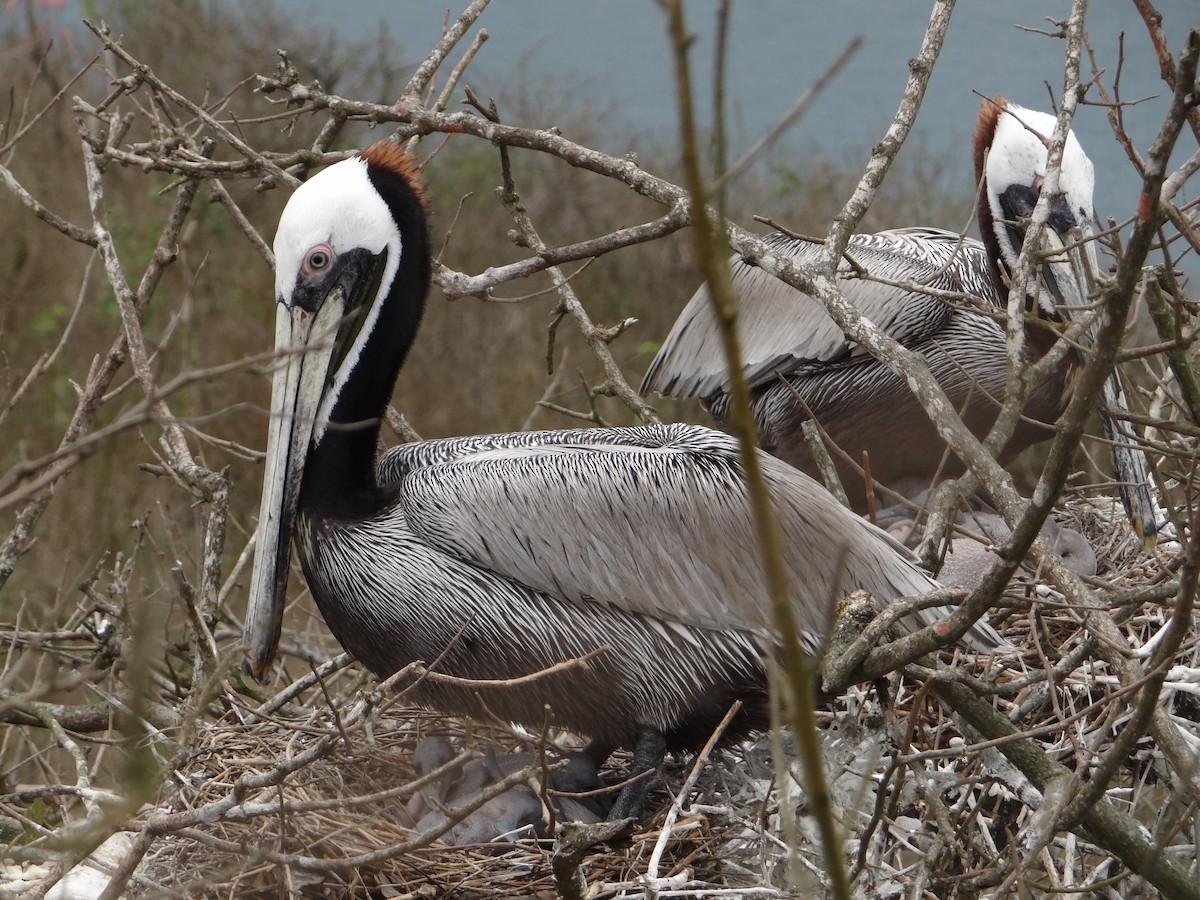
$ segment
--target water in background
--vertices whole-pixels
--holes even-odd
[[[919,51],[931,4],[914,0],[735,0],[728,58],[729,124],[732,159],[772,126],[857,34],[865,37],[861,50],[774,152],[777,160],[815,146],[860,168],[892,118],[908,74],[908,60]],[[617,128],[658,134],[669,141],[678,124],[663,14],[654,0],[495,0],[479,20],[490,36],[471,70],[470,84],[482,95],[503,99],[511,86],[551,79],[561,92],[576,91],[586,103],[611,111],[610,119]],[[968,142],[981,95],[1001,94],[1025,106],[1050,110],[1052,94],[1061,94],[1064,42],[1014,27],[1056,30],[1045,18],[1068,16],[1070,0],[959,0],[909,146],[933,152],[959,166],[964,184],[972,177]],[[1127,109],[1127,126],[1142,152],[1150,145],[1169,100],[1145,28],[1129,0],[1092,0],[1086,24],[1109,86],[1118,64],[1118,35],[1126,33],[1126,58],[1121,81],[1122,99],[1158,98]],[[339,5],[308,0],[288,6],[357,39],[384,24],[415,64],[441,31],[447,0],[357,0]],[[1074,128],[1097,169],[1096,205],[1101,216],[1126,217],[1135,210],[1140,186],[1100,107],[1082,107]],[[693,64],[705,109],[711,104],[708,88],[717,2],[694,0],[686,5],[689,28],[698,36]],[[1158,0],[1167,38],[1177,48],[1188,28],[1200,27],[1200,4],[1194,0]],[[1176,165],[1193,149],[1185,131],[1175,155]],[[617,143],[599,149],[620,153],[624,149]],[[958,227],[961,223],[912,223]]]
[[[926,0],[734,0],[728,56],[728,130],[732,160],[770,128],[858,34],[864,37],[863,47],[807,113],[759,165],[784,164],[813,148],[860,171],[893,116],[908,74],[908,60],[918,53],[932,3]],[[652,135],[661,146],[671,146],[678,129],[671,64],[662,12],[653,0],[495,0],[476,24],[490,34],[467,79],[480,95],[504,102],[543,89],[550,108],[577,101],[581,110],[604,110],[613,132],[596,148],[619,155],[627,150],[629,132]],[[1023,29],[1057,30],[1045,17],[1067,17],[1070,0],[959,0],[914,131],[904,153],[929,153],[947,165],[947,175],[971,184],[969,140],[981,95],[1003,95],[1024,106],[1048,110],[1062,89],[1064,42]],[[395,64],[415,66],[437,41],[448,12],[456,16],[468,0],[276,0],[298,26],[344,34],[348,44],[380,36],[395,43]],[[1130,0],[1091,0],[1086,23],[1105,82],[1111,87],[1119,59],[1119,35],[1126,34],[1126,56],[1121,79],[1122,100],[1146,100],[1125,110],[1127,127],[1142,154],[1150,146],[1169,101],[1146,30]],[[1096,206],[1101,218],[1126,219],[1135,212],[1141,185],[1100,107],[1083,106],[1074,128],[1097,170]],[[691,0],[686,5],[689,27],[696,36],[693,66],[701,111],[711,108],[710,84],[717,0]],[[1189,28],[1200,27],[1200,1],[1156,0],[1168,41],[1177,49]],[[86,14],[103,17],[105,3],[80,0],[38,0],[37,16],[65,29]],[[1186,128],[1172,161],[1177,165],[1196,148]],[[264,69],[273,65],[273,47],[264,47]],[[962,222],[912,222],[958,229]],[[8,5],[0,19],[19,15],[19,7]],[[1200,275],[1200,263],[1191,258],[1187,269]]]

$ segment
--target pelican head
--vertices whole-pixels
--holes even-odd
[[[373,453],[384,405],[420,319],[429,282],[429,266],[421,190],[409,157],[391,142],[383,142],[320,172],[296,190],[284,208],[275,238],[277,316],[271,414],[257,542],[245,639],[250,672],[262,680],[274,655],[280,633],[295,517],[301,493],[318,500],[320,508],[338,517],[366,514],[384,502],[373,473],[348,471],[348,483],[325,484],[318,478],[302,479],[307,461],[317,454],[351,457],[353,446],[368,442]]]
[[[1003,262],[1013,272],[1029,222],[1044,186],[1056,117],[1043,112],[1026,109],[1001,98],[983,103],[974,139],[976,170],[983,194],[979,216],[981,236],[996,266]],[[1068,132],[1063,148],[1058,187],[1047,223],[1038,271],[1041,277],[1028,308],[1044,319],[1069,322],[1074,310],[1085,310],[1093,301],[1091,283],[1098,270],[1095,246],[1092,239],[1094,168],[1073,132]],[[1114,372],[1105,383],[1099,414],[1106,436],[1112,445],[1115,478],[1128,519],[1148,550],[1155,544],[1157,529],[1145,458],[1127,424],[1119,419],[1126,408],[1118,376]]]
[[[992,258],[1013,270],[1024,240],[1028,221],[1044,187],[1056,117],[1043,112],[1026,109],[1001,98],[983,104],[975,137],[976,172],[982,187],[980,222],[982,239],[993,247]],[[1086,278],[1081,267],[1096,271],[1096,256],[1092,241],[1094,167],[1072,131],[1068,133],[1063,149],[1058,186],[1060,194],[1054,201],[1046,228],[1047,251],[1061,251],[1048,257],[1040,269],[1045,290],[1037,292],[1036,309],[1043,318],[1059,320],[1069,317],[1063,308],[1087,304]],[[1084,258],[1072,260],[1065,248],[1078,246]]]

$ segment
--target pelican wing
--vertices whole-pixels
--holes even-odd
[[[826,365],[843,361],[866,352],[846,337],[817,300],[736,257],[731,262],[734,291],[740,302],[739,324],[745,375],[751,387],[766,383],[778,373],[794,372],[808,365]],[[987,293],[987,261],[981,244],[937,229],[913,228],[853,237],[846,253],[870,274],[896,281],[918,282],[945,289]],[[706,398],[727,388],[726,366],[719,333],[706,285],[697,291],[680,315],[642,382],[642,393],[656,392],[680,398]],[[839,288],[866,318],[904,345],[912,347],[943,329],[953,309],[927,294],[850,276],[852,270],[844,264],[839,274]],[[816,263],[822,247],[774,233],[764,239],[776,252],[802,264]]]
[[[659,426],[642,428],[548,432],[498,437],[504,445],[457,453],[452,442],[428,449],[428,464],[412,464],[402,479],[400,501],[412,531],[422,540],[442,552],[545,593],[579,603],[595,602],[689,626],[766,633],[771,627],[771,611],[734,441],[726,436],[698,426]],[[886,599],[923,592],[934,585],[900,545],[838,505],[811,478],[765,455],[760,456],[784,536],[794,609],[803,632],[811,640],[824,636],[834,602],[853,588],[863,587]]]

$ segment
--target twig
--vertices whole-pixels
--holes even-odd
[[[0,411],[0,425],[2,425],[6,417],[21,400],[25,393],[36,381],[55,361],[70,337],[87,294],[95,258],[93,254],[89,259],[82,278],[76,302],[58,341],[53,349],[40,357]]]
[[[600,363],[605,377],[603,384],[593,389],[592,394],[610,394],[620,400],[644,422],[657,423],[659,419],[653,408],[630,387],[608,347],[607,332],[595,325],[559,267],[551,265],[548,270],[559,297],[559,309],[570,315],[576,322],[585,340]],[[540,255],[548,250],[535,228],[516,191],[506,149],[501,147],[503,185],[502,201],[514,219],[523,243]],[[468,92],[469,99],[494,122],[500,122],[494,106],[485,107]]]
[[[484,11],[491,0],[474,0],[450,28],[446,30],[441,39],[416,70],[402,93],[400,103],[405,104],[410,103],[419,104],[421,95],[426,89],[442,62]]]
[[[436,267],[435,276],[442,291],[450,301],[471,295],[480,299],[492,299],[492,292],[496,286],[519,278],[523,278],[568,262],[595,258],[635,244],[654,241],[679,230],[688,224],[687,210],[683,204],[677,202],[667,214],[651,222],[636,226],[625,227],[598,238],[556,248],[541,247],[533,257],[506,265],[492,268],[473,277],[441,266]]]
[[[602,646],[581,656],[563,661],[524,675],[501,679],[477,679],[454,676],[442,673],[418,663],[411,664],[402,671],[405,675],[439,684],[460,687],[503,690],[517,687],[576,668],[586,668],[592,660],[608,652],[610,647]]]
[[[256,166],[259,171],[267,173],[286,184],[296,187],[300,182],[265,156],[257,152],[201,107],[166,84],[153,73],[150,68],[127,52],[110,34],[107,28],[84,19],[84,23],[110,52],[133,70],[133,74],[118,82],[120,92],[132,92],[142,83],[148,84],[158,93],[189,112],[234,150]],[[101,104],[96,111],[102,113],[107,104]]]
[[[738,701],[731,706],[694,759],[693,764],[686,779],[676,794],[668,811],[648,861],[643,879],[645,886],[647,900],[651,900],[658,895],[659,867],[674,826],[702,770],[707,764],[710,755],[735,716],[741,709],[742,703]]]
[[[834,61],[805,90],[777,123],[757,140],[748,150],[725,171],[711,183],[709,189],[711,194],[717,194],[738,177],[757,159],[771,148],[785,132],[798,121],[862,46],[863,35],[856,35]]]
[[[921,50],[909,63],[910,73],[899,107],[884,137],[874,148],[867,168],[850,198],[836,217],[825,241],[824,269],[833,272],[849,240],[861,221],[914,124],[934,66],[940,54],[955,4],[953,0],[936,0],[923,39]]]
[[[72,240],[93,247],[97,246],[98,238],[94,230],[85,229],[70,222],[50,210],[32,196],[17,180],[8,168],[0,163],[0,181],[39,219],[47,223]]]
[[[737,330],[737,301],[733,292],[730,271],[718,246],[717,229],[708,217],[697,217],[693,230],[694,261],[704,276],[719,329],[728,375],[730,401],[729,423],[737,442],[775,629],[774,638],[786,678],[774,679],[772,686],[783,691],[787,722],[793,726],[806,774],[810,809],[817,820],[826,872],[835,898],[849,900],[850,888],[831,807],[829,792],[817,735],[811,684],[812,661],[801,645],[800,634],[790,596],[787,570],[784,563],[782,532],[762,475],[748,388],[743,372],[741,347]],[[709,196],[700,169],[688,53],[690,44],[680,0],[663,0],[673,52],[685,183],[694,209],[703,209]]]

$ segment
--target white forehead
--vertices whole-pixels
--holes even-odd
[[[277,297],[289,297],[305,254],[312,246],[328,241],[336,254],[360,247],[377,254],[390,245],[395,250],[399,244],[399,233],[385,201],[370,182],[365,160],[355,157],[335,164],[319,172],[297,189],[288,200],[280,219],[274,242]]]
[[[989,190],[997,195],[1013,184],[1031,185],[1038,176],[1045,177],[1048,158],[1048,146],[1056,125],[1056,118],[1049,114],[1011,105],[1000,115],[987,159],[986,170]],[[1091,217],[1093,209],[1094,169],[1073,132],[1069,132],[1064,147],[1060,178],[1060,185],[1073,212],[1084,218]]]

